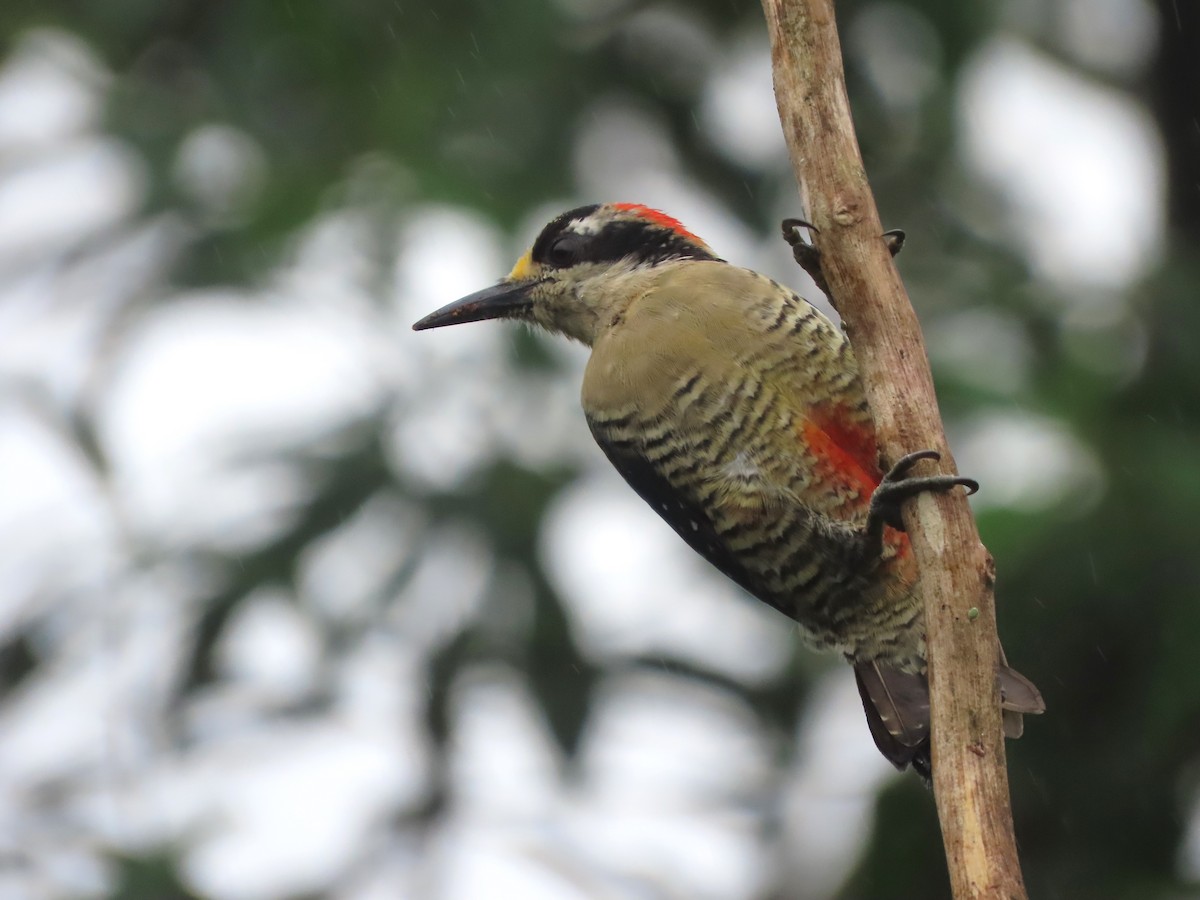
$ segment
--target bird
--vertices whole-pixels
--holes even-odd
[[[580,390],[583,412],[596,444],[628,484],[690,547],[741,588],[793,620],[812,648],[841,654],[852,666],[871,736],[882,755],[900,770],[910,767],[931,782],[930,709],[923,606],[916,562],[899,512],[902,502],[920,491],[976,490],[975,481],[955,475],[914,475],[916,466],[940,458],[934,450],[919,450],[881,468],[872,418],[851,346],[843,331],[798,293],[757,272],[728,263],[675,218],[638,203],[595,203],[565,211],[548,223],[504,279],[430,313],[412,326],[417,331],[491,319],[518,320],[591,347]],[[1044,712],[1044,701],[1033,683],[1008,666],[1001,650],[997,666],[1005,734],[1020,737],[1024,714]],[[820,266],[814,249],[794,246],[795,257],[810,271]]]

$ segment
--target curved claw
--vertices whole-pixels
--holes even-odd
[[[931,449],[926,449],[909,453],[901,457],[884,476],[881,483],[895,482],[903,479],[907,473],[917,462],[927,459],[938,461],[942,458],[939,451]]]
[[[900,229],[894,229],[885,232],[882,236],[886,246],[891,256],[895,257],[904,246],[906,239],[906,233]]]
[[[782,219],[781,226],[784,240],[790,245],[794,246],[796,242],[805,240],[798,233],[799,229],[803,228],[815,233],[819,233],[819,230],[811,223],[803,219],[794,217]]]
[[[783,239],[792,249],[794,259],[804,270],[822,292],[828,296],[836,309],[837,301],[832,295],[823,274],[820,251],[804,236],[800,233],[800,229],[807,229],[814,234],[819,233],[819,229],[808,221],[797,217],[790,217],[782,220],[781,225]],[[891,256],[895,257],[903,246],[906,236],[902,230],[896,229],[883,233],[882,238]]]
[[[833,300],[822,270],[820,251],[805,237],[799,231],[803,227],[814,233],[818,233],[818,229],[806,220],[795,218],[787,218],[782,221],[782,231],[784,240],[791,246],[794,259],[809,276],[820,290]]]
[[[905,530],[900,511],[903,502],[913,496],[928,491],[946,491],[959,486],[965,487],[969,495],[977,492],[980,486],[976,480],[958,475],[939,475],[920,477],[909,477],[908,473],[915,464],[923,460],[941,460],[940,452],[928,449],[906,454],[888,471],[872,495],[868,523],[868,534],[873,536],[882,532],[883,525],[889,525],[898,530]]]

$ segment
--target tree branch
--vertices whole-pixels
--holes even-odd
[[[918,320],[885,245],[878,213],[867,181],[851,118],[832,0],[762,0],[771,39],[776,99],[808,219],[819,229],[815,239],[826,279],[856,354],[885,464],[910,451],[931,448],[941,452],[945,469],[956,471],[944,434]],[[999,656],[993,601],[994,564],[980,540],[965,494],[958,492],[924,493],[905,503],[904,518],[919,567],[924,600],[932,707],[932,752],[935,793],[954,898],[1026,898],[1012,826],[995,669]]]

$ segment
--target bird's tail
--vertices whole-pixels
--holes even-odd
[[[925,674],[905,672],[873,660],[854,662],[856,681],[872,737],[883,756],[901,770],[912,764],[920,771],[918,757],[928,758],[930,719],[930,703],[928,683]]]
[[[1007,665],[1002,647],[1000,653],[1000,662],[997,669],[1002,704],[1002,716],[1005,735],[1010,738],[1019,738],[1023,732],[1023,714],[1040,714],[1045,712],[1045,702],[1036,686],[1027,678]]]
[[[883,756],[901,770],[911,765],[928,783],[931,777],[930,740],[930,705],[928,681],[925,673],[905,672],[878,661],[854,661],[854,672],[872,738]],[[1023,715],[1044,713],[1045,704],[1037,688],[1026,678],[1008,666],[1002,654],[997,670],[1001,694],[1004,731],[1007,737],[1018,738],[1023,730]]]

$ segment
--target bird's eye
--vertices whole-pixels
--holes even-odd
[[[578,261],[584,241],[583,236],[576,234],[569,234],[558,238],[550,247],[547,254],[547,261],[552,265],[560,268],[570,266]]]

